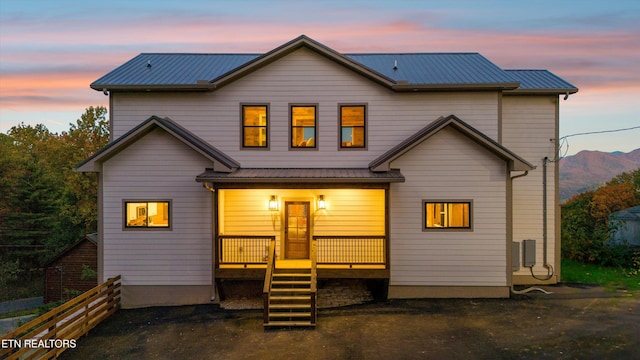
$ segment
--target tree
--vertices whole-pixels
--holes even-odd
[[[632,172],[620,174],[604,185],[595,190],[576,195],[572,198],[562,207],[561,216],[561,223],[562,253],[564,258],[582,262],[596,263],[606,265],[628,265],[632,260],[632,252],[624,246],[612,246],[608,243],[610,231],[609,216],[613,212],[635,206],[640,204],[640,168]]]
[[[69,158],[64,167],[65,181],[67,185],[65,189],[65,201],[61,210],[74,225],[84,225],[83,232],[88,233],[97,231],[97,176],[93,173],[85,174],[76,172],[72,169],[81,162],[108,144],[109,138],[109,124],[106,116],[108,110],[104,107],[89,107],[75,124],[70,124],[70,131],[61,135],[66,148],[64,152]]]
[[[70,130],[59,135],[51,132],[43,125],[32,126],[21,124],[10,129],[7,135],[0,134],[0,229],[0,245],[19,245],[28,250],[13,251],[10,255],[5,254],[4,260],[19,260],[22,266],[36,266],[88,233],[96,231],[97,225],[97,179],[94,173],[86,175],[74,171],[75,165],[108,144],[109,132],[106,107],[89,107],[74,124],[70,124]],[[35,251],[25,246],[37,246],[44,247],[44,253]]]
[[[591,215],[598,224],[608,227],[608,218],[611,213],[634,206],[638,203],[637,192],[633,182],[628,181],[619,183],[610,183],[595,190],[589,206]]]

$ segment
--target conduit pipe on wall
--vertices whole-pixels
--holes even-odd
[[[535,287],[530,287],[519,291],[514,289],[512,284],[510,288],[511,293],[520,295],[525,294],[532,291],[539,291],[548,295],[553,293],[549,292],[541,288]],[[545,209],[544,213],[545,218],[546,219],[546,163],[547,157],[543,162],[543,175],[544,179],[543,181],[545,189],[543,191],[545,200],[543,200]],[[543,234],[543,239],[545,239],[545,251],[544,260],[546,265],[546,221],[545,219],[544,225]],[[511,180],[522,177],[528,175],[528,170],[523,173],[511,177]],[[534,279],[533,271],[531,269]]]
[[[550,158],[546,157],[543,160],[543,187],[542,196],[543,218],[543,265],[548,271],[546,278],[540,278],[535,275],[533,271],[533,265],[530,269],[532,277],[538,280],[545,281],[550,279],[554,274],[554,270],[552,266],[548,263],[548,226],[547,209],[548,205],[547,196],[547,164]]]

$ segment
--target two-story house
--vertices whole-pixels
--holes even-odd
[[[303,35],[264,54],[238,54],[142,53],[91,84],[91,88],[108,94],[112,137],[110,144],[76,167],[78,171],[99,173],[99,281],[122,274],[123,307],[208,303],[216,296],[216,285],[226,279],[261,279],[283,267],[312,267],[317,278],[349,278],[376,279],[382,283],[389,298],[426,297],[509,297],[512,285],[559,282],[560,260],[557,148],[560,98],[579,91],[573,85],[545,70],[503,70],[478,53],[382,53],[342,54]]]

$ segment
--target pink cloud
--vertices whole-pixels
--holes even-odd
[[[639,61],[640,38],[623,32],[600,32],[562,33],[541,31],[534,33],[508,33],[495,31],[459,30],[430,27],[414,21],[398,20],[385,22],[373,17],[369,20],[361,14],[356,22],[348,15],[341,15],[335,23],[286,24],[252,19],[243,22],[205,18],[190,19],[146,17],[134,24],[113,22],[108,27],[87,31],[77,31],[78,24],[68,23],[53,27],[30,28],[26,26],[1,38],[4,48],[13,51],[3,51],[2,61],[13,66],[14,72],[4,69],[0,86],[0,108],[41,107],[45,108],[93,98],[95,92],[87,87],[90,83],[140,52],[265,52],[303,33],[340,52],[479,52],[503,68],[543,68],[548,69],[579,87],[588,87],[605,92],[622,88],[640,91],[640,75],[636,68]],[[30,48],[23,44],[36,44]]]

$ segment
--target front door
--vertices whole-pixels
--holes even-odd
[[[285,259],[309,259],[309,226],[310,202],[296,201],[285,201]]]

